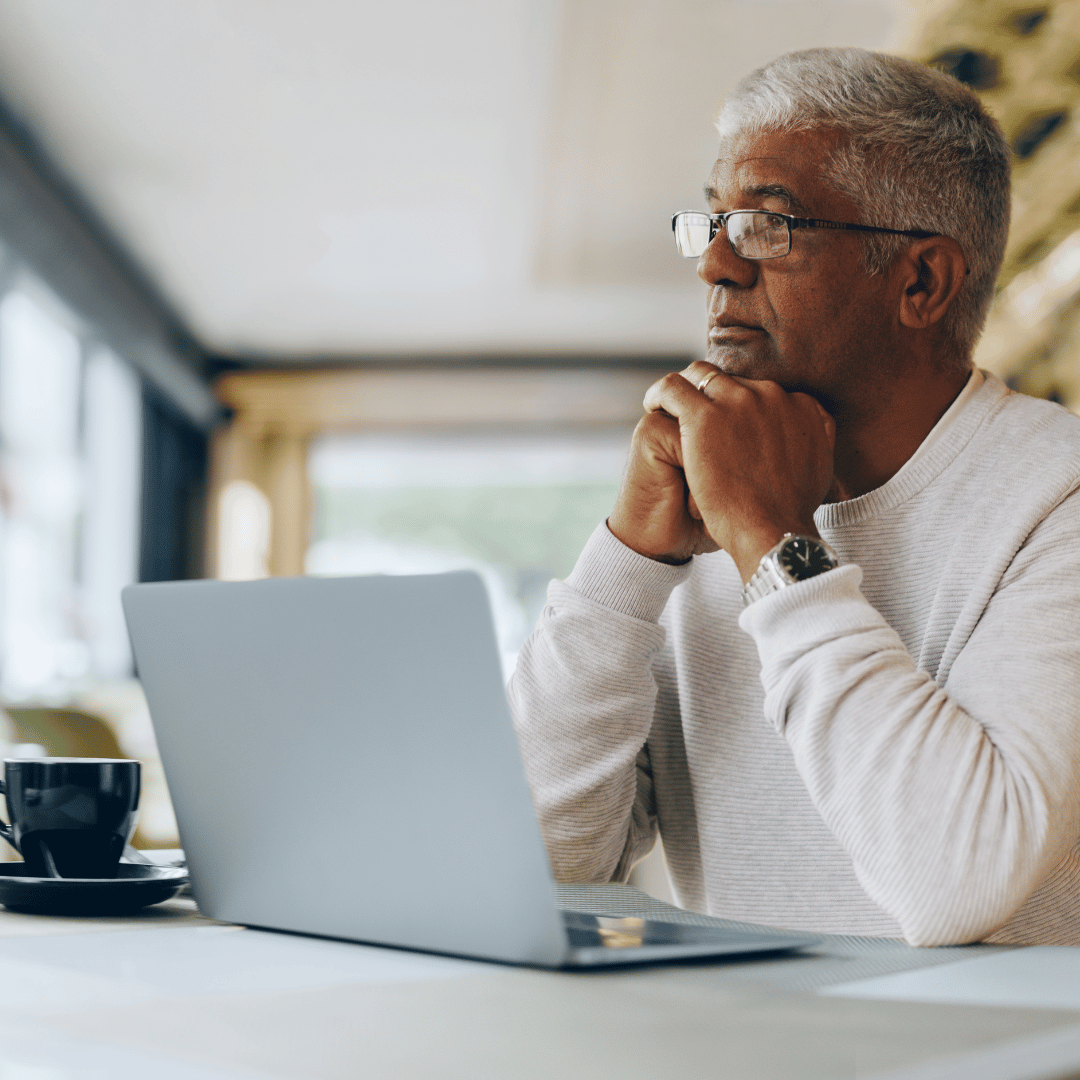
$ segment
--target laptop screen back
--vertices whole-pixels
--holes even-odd
[[[199,905],[205,915],[233,922],[424,949],[543,964],[559,964],[568,949],[506,701],[486,595],[476,574],[457,573],[437,576],[280,579],[238,583],[186,582],[139,585],[124,590],[124,607]]]

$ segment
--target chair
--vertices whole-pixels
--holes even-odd
[[[8,707],[6,711],[14,727],[13,743],[36,744],[44,747],[47,756],[66,757],[123,758],[128,756],[122,750],[113,731],[103,719],[93,714],[74,709],[43,707]]]

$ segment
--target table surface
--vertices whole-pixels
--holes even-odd
[[[990,948],[914,950],[892,941],[833,937],[806,953],[768,961],[702,962],[590,972],[548,972],[230,926],[202,918],[191,900],[176,899],[129,918],[64,918],[0,912],[0,1079],[130,1078],[231,1080],[277,1077],[350,1078],[563,1078],[714,1077],[753,1080],[863,1077],[878,1080],[1036,1080],[1080,1076],[1080,1007],[951,1004],[838,997],[828,988],[903,971],[917,976],[1001,954]],[[654,910],[654,902],[626,886],[562,894],[567,904],[626,913]],[[1042,950],[1009,958],[1043,962],[1043,954],[1073,964],[1080,950]]]

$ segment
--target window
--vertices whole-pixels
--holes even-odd
[[[376,573],[432,573],[455,569],[474,569],[487,584],[505,669],[509,670],[543,608],[549,580],[567,575],[593,529],[611,512],[625,461],[632,429],[621,427],[582,431],[373,433],[317,439],[308,458],[315,505],[314,537],[306,555],[306,571],[317,574]]]
[[[131,660],[119,600],[119,589],[135,579],[141,430],[140,393],[137,379],[121,361],[97,345],[85,349],[70,318],[33,282],[25,282],[0,300],[0,690],[7,701],[60,699],[82,680],[130,676]]]
[[[90,351],[84,374],[83,427],[84,479],[79,604],[81,630],[88,647],[90,672],[103,679],[130,676],[132,660],[120,599],[121,588],[137,580],[139,533],[139,501],[141,478],[141,387],[131,368],[103,347]]]

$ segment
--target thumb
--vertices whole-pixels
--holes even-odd
[[[817,400],[812,398],[821,419],[825,433],[830,445],[830,449],[835,450],[836,430],[835,421],[825,408]]]

